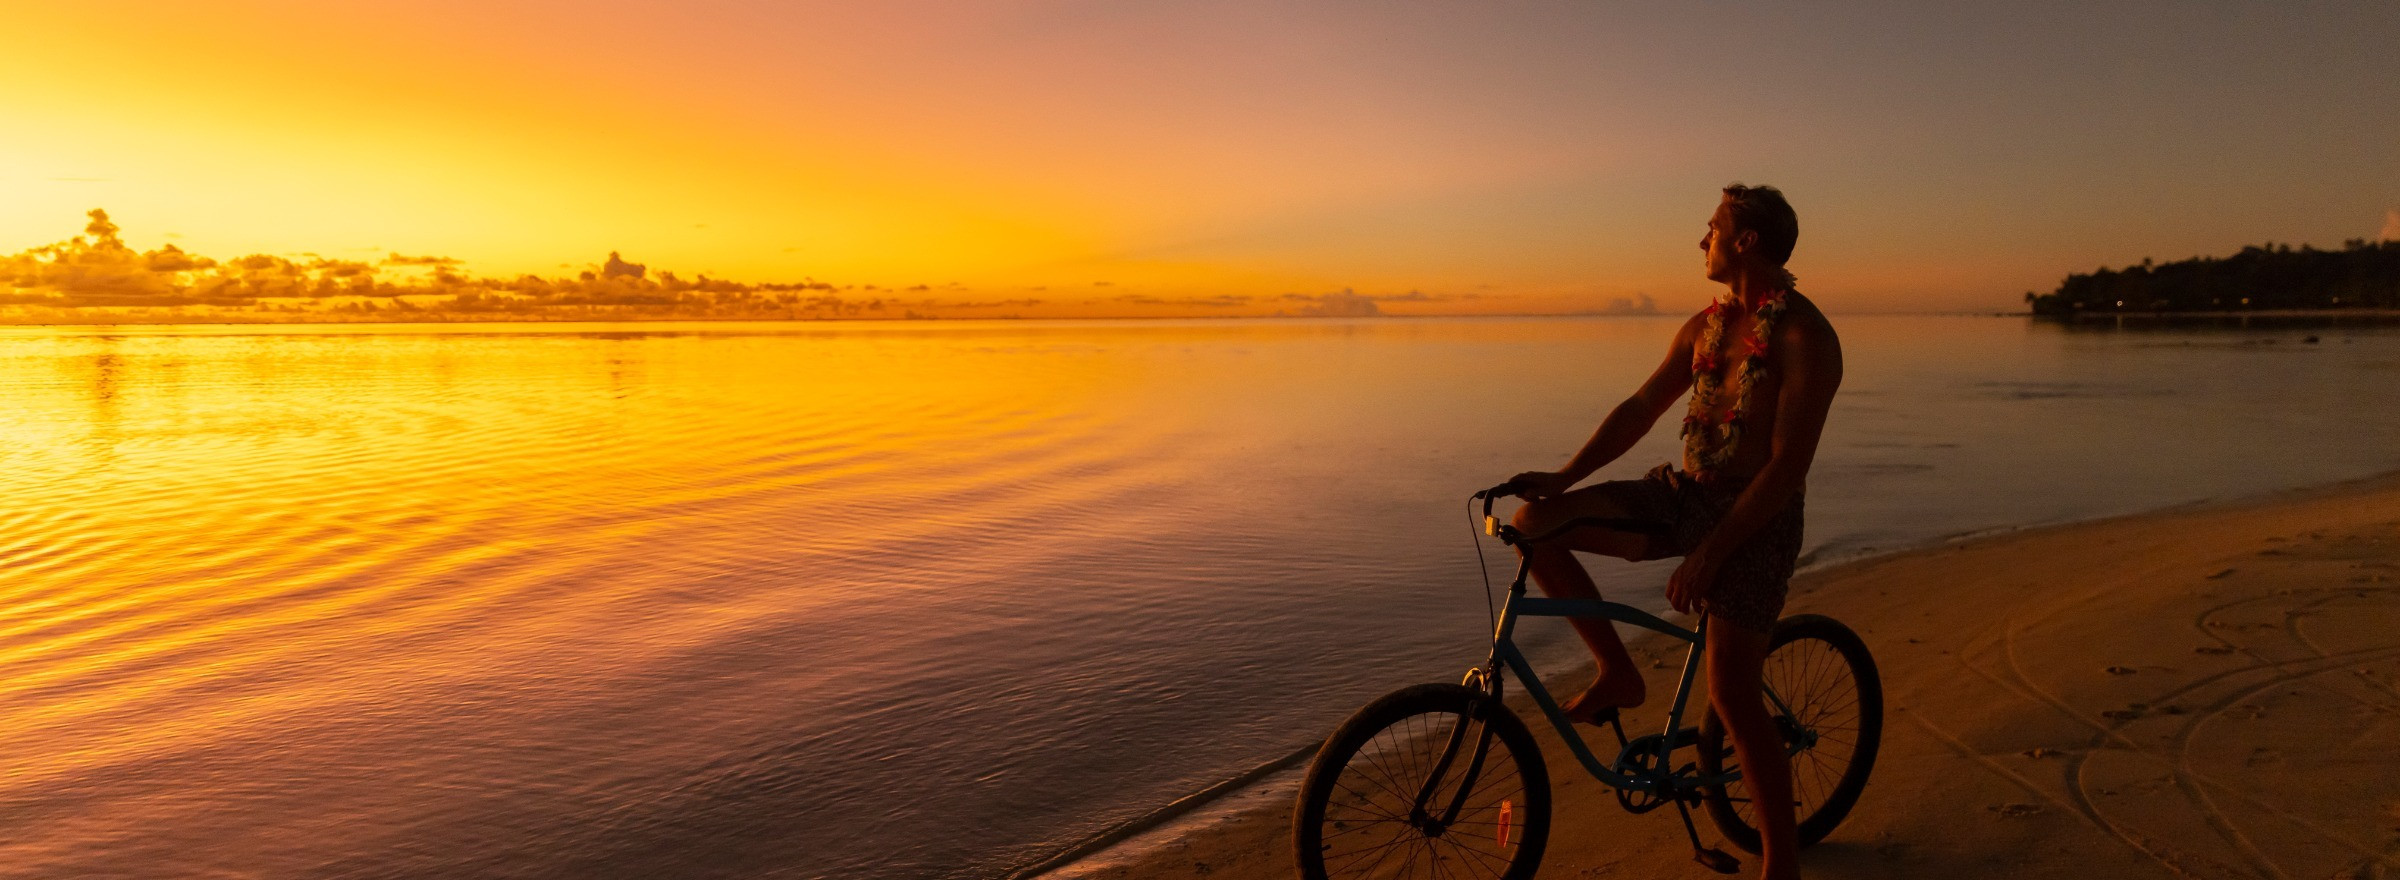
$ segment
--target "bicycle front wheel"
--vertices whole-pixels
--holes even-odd
[[[1533,876],[1546,844],[1550,808],[1547,772],[1534,738],[1514,713],[1477,690],[1457,685],[1429,684],[1404,689],[1374,701],[1351,716],[1330,736],[1309,767],[1295,807],[1293,837],[1300,876],[1306,880],[1362,880],[1366,878],[1483,878],[1527,880]]]
[[[1819,615],[1795,615],[1776,622],[1763,672],[1763,683],[1781,703],[1769,702],[1769,711],[1792,752],[1791,767],[1798,843],[1805,847],[1822,840],[1846,817],[1863,790],[1879,749],[1883,710],[1879,673],[1863,640],[1839,621]],[[1731,844],[1754,854],[1762,849],[1751,789],[1740,779],[1726,785],[1703,790],[1707,813]],[[1734,755],[1723,724],[1712,708],[1704,719],[1698,744],[1699,768],[1703,776],[1714,776],[1732,768]]]

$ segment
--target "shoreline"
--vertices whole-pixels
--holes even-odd
[[[1218,321],[1294,321],[1605,318],[1682,318],[1685,314],[1672,308],[1652,311],[1608,311],[1604,310],[1448,313],[1382,313],[1365,315],[1235,314],[1118,314],[1035,316],[1013,315],[940,315],[856,317],[769,315],[715,315],[631,314],[614,316],[517,314],[504,317],[472,313],[429,313],[415,318],[338,318],[320,320],[172,317],[156,320],[87,320],[45,321],[0,319],[0,328],[63,329],[282,327],[409,327],[470,325],[645,324],[694,323],[757,324],[871,324],[916,325],[932,323],[988,322],[993,323]],[[1840,317],[1946,317],[2013,318],[2066,325],[2133,322],[2159,324],[2264,321],[2279,323],[2400,323],[2400,308],[2357,308],[2183,311],[2085,311],[2057,314],[2004,310],[1966,310],[1834,312]]]
[[[2099,311],[2084,310],[2059,314],[2026,313],[2030,319],[2070,324],[2121,322],[2129,319],[2142,322],[2169,323],[2180,321],[2203,322],[2243,321],[2254,319],[2284,322],[2305,322],[2316,320],[2331,322],[2355,321],[2372,323],[2400,320],[2400,308],[2356,307],[2352,308],[2179,311]]]
[[[1257,790],[1284,776],[1294,776],[1313,754],[1313,744],[1113,828],[1043,860],[1003,875],[1014,880],[1059,876],[1125,878],[1201,876],[1283,876],[1290,873],[1286,805],[1279,797],[1260,803]],[[1827,611],[1805,600],[1824,599],[1836,610],[1879,574],[1895,568],[1944,567],[1943,562],[1956,555],[2003,555],[2022,544],[2115,544],[2117,532],[2174,533],[2188,520],[2232,520],[2237,531],[2254,520],[2296,515],[2308,519],[2318,507],[2352,505],[2378,499],[2394,502],[2380,508],[2400,518],[2400,469],[2360,477],[2235,497],[2201,499],[2152,509],[2072,521],[1986,529],[1881,552],[1829,561],[1821,567],[1804,569],[1793,579],[1792,604],[1800,610]],[[1579,817],[1566,798],[1556,796],[1549,863],[1562,861],[1572,849],[1560,835],[1571,835]],[[1679,660],[1663,637],[1645,632],[1628,643],[1635,656],[1656,671]],[[1550,751],[1563,749],[1536,711],[1525,705],[1521,689],[1510,700]],[[2192,877],[2187,863],[2115,835],[2174,876]],[[2364,863],[2387,870],[2400,868],[2400,824],[2395,824],[2395,836],[2381,855],[2367,853]],[[1662,865],[1686,862],[1690,856],[1676,827],[1674,835],[1652,835],[1669,842]],[[1563,789],[1608,790],[1577,773],[1570,776],[1553,768],[1553,783]],[[1894,699],[1885,719],[1887,755],[1908,708]],[[1588,659],[1552,677],[1553,690],[1591,675]],[[1111,854],[1131,842],[1173,830],[1174,837],[1137,852]],[[1245,800],[1206,822],[1193,822],[1214,806]],[[2140,566],[2149,557],[2129,552],[2115,555],[2118,562]],[[1855,627],[1880,649],[1889,650],[1863,621]],[[2012,817],[2027,805],[2011,803],[1993,811]],[[1877,782],[1890,775],[1888,757],[1878,764]],[[2203,579],[2230,578],[2239,568],[2227,568]],[[2400,799],[2384,807],[2400,823]],[[2393,559],[2400,559],[2400,539],[2385,549]],[[1702,823],[1704,840],[1716,843],[1705,819],[1695,816]],[[1879,649],[1878,663],[1891,675],[1891,662]],[[1918,646],[1926,640],[1911,638],[1906,646]],[[2387,526],[2384,538],[2400,538]],[[1237,866],[1264,870],[1227,871]],[[2042,746],[2030,753],[2052,754]],[[2111,675],[2127,667],[2109,666]],[[1656,710],[1659,700],[1641,711]],[[2260,555],[2278,555],[2272,547]],[[2400,661],[2400,647],[2390,655]]]

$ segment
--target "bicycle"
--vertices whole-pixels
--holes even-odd
[[[1724,727],[1710,708],[1697,728],[1681,725],[1706,639],[1706,617],[1691,631],[1630,606],[1612,602],[1528,597],[1528,566],[1521,560],[1504,605],[1495,611],[1491,654],[1457,685],[1434,683],[1405,688],[1366,704],[1331,733],[1307,769],[1294,810],[1294,846],[1301,877],[1310,880],[1359,877],[1532,878],[1545,850],[1550,818],[1548,770],[1531,732],[1502,699],[1503,673],[1513,672],[1583,769],[1614,790],[1621,807],[1636,815],[1674,804],[1699,863],[1721,874],[1739,870],[1735,856],[1701,844],[1690,809],[1701,804],[1726,840],[1753,854],[1760,850],[1759,834]],[[1791,758],[1800,845],[1816,844],[1846,817],[1863,789],[1880,745],[1882,694],[1873,658],[1859,636],[1831,617],[1797,614],[1778,621],[1771,636],[1763,694]],[[1611,727],[1621,747],[1613,761],[1604,765],[1556,703],[1512,638],[1515,624],[1524,617],[1601,618],[1652,630],[1690,643],[1663,731],[1629,739],[1614,709],[1592,722]],[[1584,516],[1532,537],[1492,517],[1493,502],[1516,488],[1505,483],[1469,497],[1483,502],[1482,534],[1475,537],[1479,558],[1484,534],[1512,547],[1593,526],[1656,534],[1658,525],[1644,521]],[[1694,748],[1694,760],[1676,767],[1675,753]]]

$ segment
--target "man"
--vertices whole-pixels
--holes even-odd
[[[1701,241],[1708,278],[1728,286],[1725,297],[1681,326],[1663,363],[1633,395],[1615,407],[1587,442],[1560,471],[1522,473],[1513,479],[1529,502],[1516,513],[1515,526],[1535,536],[1579,516],[1645,520],[1659,524],[1656,534],[1586,528],[1522,548],[1536,581],[1548,595],[1565,598],[1598,598],[1596,587],[1573,550],[1638,560],[1683,556],[1666,589],[1670,604],[1680,612],[1702,611],[1708,618],[1706,653],[1710,704],[1727,725],[1757,807],[1765,878],[1798,878],[1790,764],[1761,695],[1762,666],[1800,546],[1805,479],[1843,371],[1839,342],[1821,311],[1792,288],[1792,276],[1783,269],[1797,239],[1796,216],[1779,190],[1737,184],[1727,187]],[[1570,716],[1586,722],[1644,701],[1646,685],[1609,621],[1580,618],[1573,623],[1598,660],[1598,680],[1564,707]],[[1643,478],[1569,489],[1633,446],[1689,390],[1693,391],[1684,423],[1684,469],[1661,465]]]

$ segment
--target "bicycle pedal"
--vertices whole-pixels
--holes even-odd
[[[1695,861],[1719,874],[1736,874],[1740,869],[1740,861],[1733,856],[1718,848],[1709,848],[1695,851]]]

